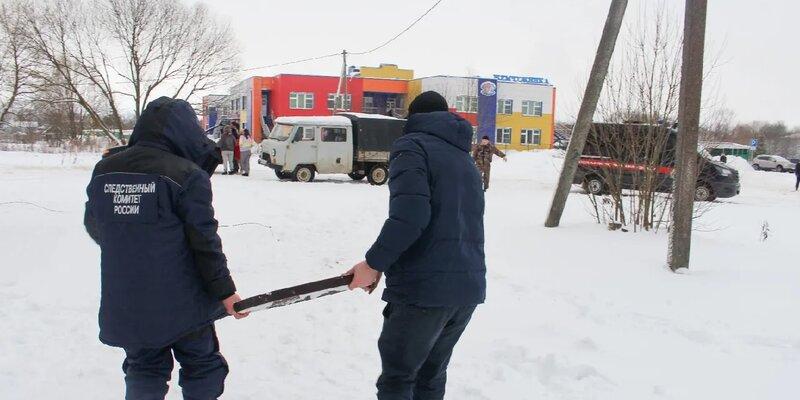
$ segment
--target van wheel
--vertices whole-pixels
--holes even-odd
[[[782,173],[784,172],[784,167],[782,165],[778,165],[776,168],[776,171]]]
[[[293,174],[290,172],[285,172],[277,170],[274,170],[275,174],[278,179],[283,180],[289,179],[293,177]]]
[[[385,184],[388,179],[388,168],[384,165],[375,165],[369,172],[367,178],[370,184],[375,185],[381,185]]]
[[[292,180],[300,182],[312,182],[315,176],[315,172],[313,168],[308,166],[297,166],[292,174]]]
[[[695,190],[694,201],[712,201],[716,199],[712,189],[708,185],[704,183],[698,183]]]
[[[363,180],[366,176],[366,175],[361,173],[355,172],[351,172],[353,173],[349,173],[348,175],[352,180],[357,181]]]
[[[583,186],[584,190],[588,193],[597,196],[605,194],[605,185],[603,181],[599,176],[593,175],[594,176],[587,177],[584,182]]]
[[[761,169],[759,164],[753,164],[753,168],[756,170],[760,170]]]

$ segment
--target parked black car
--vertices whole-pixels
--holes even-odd
[[[598,123],[593,125],[577,170],[573,183],[580,185],[589,193],[597,195],[607,193],[612,184],[625,189],[638,190],[649,178],[653,183],[654,191],[668,193],[672,191],[675,150],[678,131],[674,128],[661,125],[635,124],[610,124]],[[695,192],[695,201],[712,201],[716,199],[737,196],[740,191],[739,175],[736,170],[724,164],[712,160],[698,153],[698,158],[700,171]]]

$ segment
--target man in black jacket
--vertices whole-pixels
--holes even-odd
[[[123,366],[126,385],[126,399],[163,399],[167,392],[173,364],[173,355],[181,365],[179,384],[186,399],[215,399],[221,395],[228,367],[220,352],[213,321],[229,314],[241,319],[246,316],[233,311],[233,304],[240,299],[226,264],[211,203],[212,195],[209,175],[220,164],[216,144],[205,137],[191,106],[185,101],[162,97],[148,104],[135,126],[128,149],[97,162],[87,189],[88,198],[84,222],[88,233],[101,249],[101,300],[99,318],[101,343],[125,349],[126,356]]]
[[[394,143],[390,159],[390,204],[389,215],[378,238],[366,254],[366,260],[353,267],[354,278],[350,289],[363,288],[370,292],[375,288],[382,272],[386,274],[384,325],[378,344],[382,362],[382,372],[377,383],[379,400],[442,399],[445,393],[446,371],[454,347],[469,322],[474,310],[485,298],[484,232],[483,227],[484,197],[480,175],[470,155],[472,128],[467,121],[449,111],[445,98],[435,92],[424,92],[411,103],[404,135]]]

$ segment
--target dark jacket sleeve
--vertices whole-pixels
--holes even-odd
[[[390,198],[389,217],[385,222],[379,236],[366,255],[366,261],[373,268],[379,271],[387,271],[397,260],[419,237],[429,223],[431,215],[430,194],[426,156],[422,148],[412,139],[402,137],[395,142],[390,163],[390,178],[389,182]]]
[[[92,177],[88,186],[86,190],[88,200],[85,204],[84,223],[85,228],[89,236],[99,245],[100,243],[99,231],[97,227],[97,222],[95,217],[93,214],[93,208],[92,201],[94,177],[96,174],[96,170],[92,172]]]
[[[205,172],[198,170],[193,172],[186,181],[178,203],[177,212],[183,222],[189,246],[192,251],[195,265],[204,283],[206,291],[219,300],[223,300],[236,292],[235,286],[227,266],[227,261],[222,249],[221,240],[217,233],[218,223],[214,216],[210,178]]]

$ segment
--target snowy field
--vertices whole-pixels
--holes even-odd
[[[560,162],[555,152],[511,153],[508,163],[495,162],[493,187],[487,194],[486,224],[488,277],[488,302],[478,309],[454,356],[449,373],[448,399],[603,399],[626,400],[657,399],[797,399],[800,394],[800,194],[793,191],[793,175],[742,170],[742,196],[721,200],[699,221],[693,244],[692,270],[685,274],[672,274],[665,269],[667,234],[611,232],[593,222],[585,195],[571,194],[561,229],[542,228]],[[122,351],[99,344],[96,314],[99,301],[99,250],[84,232],[82,221],[86,185],[96,156],[0,152],[0,296],[5,304],[0,310],[0,399],[118,399],[123,398]],[[271,226],[247,225],[220,229],[230,266],[242,296],[336,275],[360,260],[380,228],[387,209],[388,189],[327,175],[310,184],[277,181],[271,171],[255,164],[252,177],[214,176],[216,216],[225,225],[253,222]],[[372,400],[379,364],[376,342],[381,325],[381,296],[354,292],[258,313],[242,321],[226,319],[217,324],[222,350],[231,365],[225,399]],[[769,239],[760,241],[763,223],[769,224]],[[169,399],[180,399],[175,377]]]

